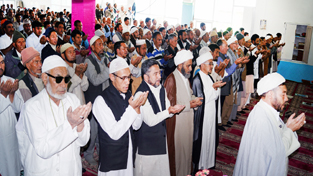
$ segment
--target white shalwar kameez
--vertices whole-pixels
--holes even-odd
[[[90,136],[90,125],[87,118],[84,122],[84,127],[81,132],[77,132],[77,127],[72,128],[67,119],[67,112],[70,106],[73,112],[80,104],[79,100],[73,93],[65,93],[66,97],[60,101],[59,106],[56,105],[50,98],[45,88],[40,93],[26,102],[22,109],[20,118],[16,126],[16,128],[21,156],[22,164],[24,168],[24,176],[75,176],[82,175],[82,166],[80,152],[80,147],[86,145]]]
[[[215,164],[215,159],[216,137],[216,101],[219,96],[219,90],[215,90],[213,87],[213,83],[210,77],[201,71],[199,71],[200,76],[202,80],[203,86],[203,91],[205,96],[205,100],[204,105],[205,103],[204,111],[203,124],[202,137],[201,150],[199,164],[199,168],[197,169],[207,169],[213,167]]]
[[[120,138],[128,131],[129,135],[129,142],[127,162],[127,169],[108,171],[110,172],[104,172],[98,171],[98,176],[133,176],[133,151],[131,135],[129,130],[131,125],[134,130],[138,130],[141,126],[142,122],[141,114],[137,114],[137,112],[129,105],[126,109],[120,120],[116,121],[113,113],[104,100],[102,96],[98,96],[95,100],[92,110],[93,113],[98,122],[101,127],[112,139],[117,140]],[[125,98],[125,93],[120,95]],[[100,165],[99,168],[100,170]]]
[[[147,176],[145,175],[154,176],[160,176],[158,175],[166,176],[170,176],[169,161],[167,143],[167,141],[165,137],[166,143],[166,154],[158,155],[142,155],[138,154],[138,150],[137,149],[135,164],[135,173],[134,171],[135,176]],[[169,114],[168,108],[170,107],[170,101],[168,100],[166,90],[165,92],[165,110],[155,114],[151,105],[148,100],[147,100],[143,106],[141,106],[141,112],[143,120],[148,126],[152,127],[156,125],[166,119],[173,116],[175,114]],[[151,91],[152,92],[148,92],[153,94],[158,104],[160,110],[162,110],[160,99],[160,91],[162,86],[161,85],[156,88],[147,83]],[[136,97],[139,92],[137,92],[135,96]]]
[[[280,176],[287,175],[288,165],[288,156],[300,147],[297,134],[287,127],[279,116],[279,113],[271,106],[262,100],[258,103],[250,113],[246,124],[244,130],[233,174],[235,176],[257,175]]]
[[[18,142],[16,134],[15,127],[17,121],[15,113],[19,113],[24,103],[22,96],[18,89],[15,93],[13,102],[12,104],[10,100],[9,95],[5,98],[0,92],[0,139],[1,143],[0,148],[0,174],[3,176],[16,176],[20,175],[21,165],[20,160],[20,156],[18,146]],[[13,83],[15,79],[13,79],[4,75],[1,78],[1,83],[11,79]]]

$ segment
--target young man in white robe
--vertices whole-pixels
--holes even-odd
[[[247,121],[241,141],[233,176],[260,175],[270,175],[268,176],[277,175],[287,175],[288,167],[288,156],[290,155],[300,147],[297,135],[295,131],[298,130],[306,123],[304,112],[295,118],[295,114],[291,115],[285,124],[279,115],[281,110],[283,110],[285,104],[288,100],[287,95],[287,89],[284,84],[285,78],[276,72],[265,76],[258,83],[257,88],[257,92],[261,97],[260,101],[250,113]]]
[[[201,68],[194,78],[192,88],[195,96],[199,97],[203,97],[203,104],[196,109],[194,113],[194,129],[193,150],[193,154],[194,174],[200,169],[208,169],[214,167],[215,165],[217,142],[218,137],[217,136],[217,100],[219,96],[220,92],[219,88],[227,83],[226,82],[218,81],[216,83],[210,74],[212,73],[214,64],[213,63],[213,57],[210,52],[206,52],[197,58],[197,65]]]
[[[22,96],[18,88],[18,80],[14,80],[14,79],[4,75],[5,67],[5,62],[4,58],[0,55],[0,139],[1,143],[0,148],[0,175],[7,175],[9,176],[20,175],[21,166],[20,159],[20,155],[18,151],[18,142],[16,133],[15,128],[17,121],[15,113],[19,113],[24,103]]]
[[[111,82],[108,88],[105,89],[101,95],[96,97],[92,111],[94,116],[97,120],[98,124],[99,150],[99,167],[98,176],[132,176],[133,174],[134,144],[133,130],[138,130],[142,123],[142,119],[140,111],[140,106],[143,105],[147,98],[148,92],[143,93],[135,99],[132,97],[131,93],[128,89],[131,77],[131,73],[127,62],[122,58],[116,58],[110,63],[109,74]]]
[[[166,131],[165,120],[182,111],[185,106],[179,105],[171,106],[169,101],[164,87],[160,84],[161,80],[161,74],[158,62],[155,60],[151,59],[143,62],[141,68],[144,80],[140,85],[137,90],[135,97],[141,94],[142,92],[149,91],[148,99],[143,106],[140,107],[141,113],[143,120],[141,128],[137,131],[135,133],[137,147],[137,151],[136,155],[134,175],[137,176],[160,176],[158,175],[166,176],[170,176],[169,162],[166,138]]]
[[[45,87],[41,92],[34,97],[28,100],[23,107],[20,118],[16,126],[20,154],[25,176],[33,176],[38,175],[42,176],[59,175],[82,175],[82,168],[80,152],[80,148],[88,142],[90,135],[90,125],[87,117],[91,110],[91,103],[84,105],[80,105],[79,99],[73,94],[67,92],[67,87],[70,80],[67,69],[67,65],[60,56],[53,55],[46,58],[42,66],[42,77]]]

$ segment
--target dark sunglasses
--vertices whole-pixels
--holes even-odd
[[[56,77],[48,73],[45,73],[50,77],[51,77],[55,79],[57,84],[61,83],[63,79],[64,79],[64,80],[66,84],[70,81],[71,77],[69,75],[65,77],[60,76],[56,76]]]

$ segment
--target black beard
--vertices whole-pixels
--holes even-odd
[[[64,52],[65,60],[70,63],[75,63],[76,60],[72,61],[68,60],[68,59],[65,53]]]

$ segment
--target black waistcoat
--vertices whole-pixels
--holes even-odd
[[[145,123],[143,121],[141,128],[137,131],[135,133],[136,142],[138,149],[138,154],[143,155],[157,155],[166,154],[166,129],[165,120],[152,127],[150,127]],[[154,112],[154,114],[161,112],[157,103],[156,98],[145,81],[142,81],[141,85],[138,87],[137,92],[139,91],[143,92],[145,91],[149,91],[148,98],[148,100]],[[163,86],[162,87],[160,91],[160,97],[156,97],[161,99],[160,100],[161,106],[163,111],[166,109],[165,104],[165,90]]]
[[[116,140],[111,139],[107,133],[102,129],[100,125],[98,125],[98,134],[100,151],[99,158],[99,166],[100,166],[99,170],[102,172],[109,172],[107,171],[126,169],[127,167],[128,152],[129,144],[129,132],[130,131],[133,146],[133,152],[134,150],[134,139],[132,127],[128,130],[123,135],[120,139]],[[119,121],[124,113],[129,104],[128,101],[132,94],[128,91],[124,100],[122,96],[121,96],[117,89],[110,83],[110,85],[101,95],[108,106],[111,110],[115,117],[116,121]],[[134,152],[133,153],[133,160],[134,158]]]
[[[36,85],[35,84],[32,79],[30,75],[29,74],[28,72],[22,79],[32,94],[32,98],[33,97],[39,93],[39,92]]]

